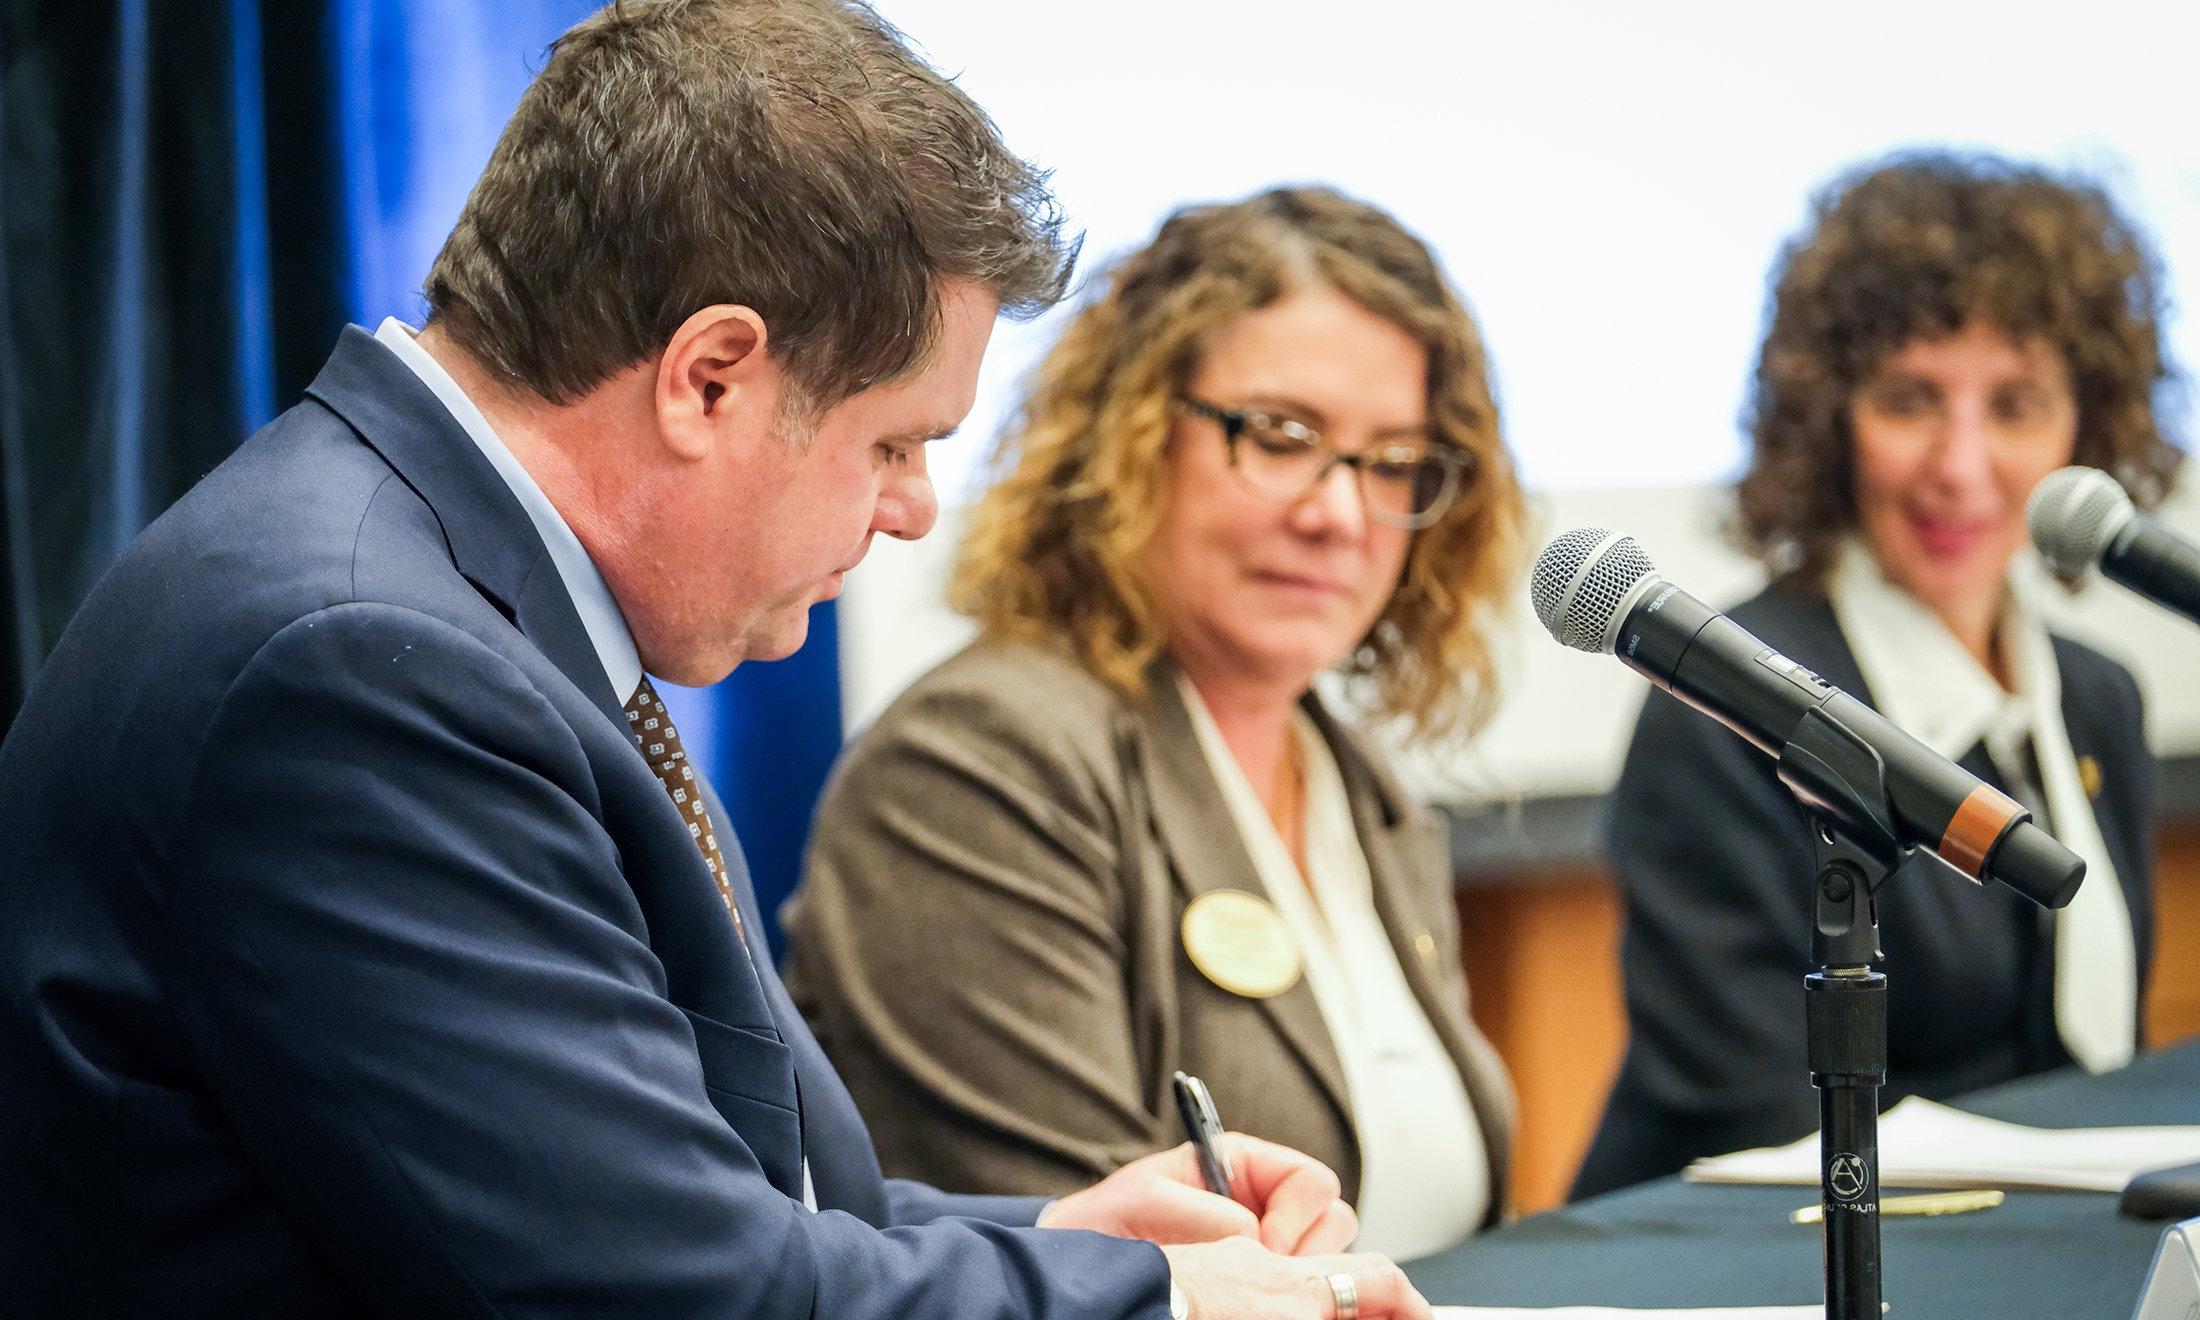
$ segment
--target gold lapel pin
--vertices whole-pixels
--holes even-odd
[[[2102,785],[2102,772],[2098,759],[2090,755],[2076,757],[2076,766],[2081,787],[2088,800],[2097,797]]]

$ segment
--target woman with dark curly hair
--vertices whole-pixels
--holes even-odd
[[[2155,398],[2172,383],[2156,329],[2161,280],[2147,246],[2098,188],[1992,157],[1905,155],[1841,179],[1820,198],[1814,225],[1781,256],[1750,408],[1751,462],[1738,487],[1736,533],[1776,574],[1766,591],[1730,612],[1743,626],[2015,797],[2088,864],[2088,879],[2068,910],[2049,915],[2008,891],[1943,874],[1906,875],[1883,891],[1879,911],[1889,982],[1889,1104],[1911,1093],[1940,1098],[2072,1062],[2107,1070],[2131,1059],[2151,940],[2151,823],[2154,780],[2136,683],[2115,661],[2047,631],[2040,613],[2041,572],[2025,547],[2024,504],[2038,479],[2073,461],[2112,472],[2142,504],[2159,500],[2182,454],[2160,433]],[[1814,866],[1804,817],[1766,759],[1719,726],[1655,692],[1646,705],[1613,801],[1608,842],[1626,906],[1624,957],[1631,1039],[1605,1118],[1575,1188],[1581,1196],[1673,1171],[1695,1157],[1795,1139],[1817,1126],[1804,1055],[1802,973],[1809,964]]]
[[[858,1099],[889,1171],[972,1191],[1060,1193],[1180,1139],[1170,1080],[1177,1068],[1204,1076],[1231,1125],[1326,1160],[1360,1215],[1360,1247],[1410,1258],[1452,1243],[1500,1213],[1512,1115],[1503,1067],[1468,1018],[1444,831],[1312,689],[1317,675],[1340,668],[1377,713],[1432,738],[1471,730],[1493,702],[1489,630],[1520,564],[1522,507],[1474,324],[1424,246],[1381,210],[1321,189],[1288,189],[1180,212],[1114,270],[1045,360],[1002,452],[1004,475],[975,509],[951,595],[980,625],[979,641],[915,684],[852,749],[822,803],[805,884],[790,911],[795,995]]]

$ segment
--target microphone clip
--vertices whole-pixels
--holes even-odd
[[[1860,968],[1882,960],[1876,911],[1876,895],[1890,877],[1912,867],[1943,868],[1955,875],[1963,874],[1933,850],[1905,842],[1898,829],[1881,753],[1822,706],[1804,714],[1778,759],[1778,776],[1809,813],[1816,870],[1813,960],[1820,968]]]

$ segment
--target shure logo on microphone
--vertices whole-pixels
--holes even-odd
[[[1642,613],[1646,615],[1655,613],[1673,596],[1679,592],[1678,585],[1668,584],[1643,609]],[[1624,655],[1631,657],[1635,654],[1642,634],[1636,631],[1631,631],[1627,634]]]

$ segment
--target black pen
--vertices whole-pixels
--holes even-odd
[[[1216,1195],[1230,1198],[1233,1172],[1221,1142],[1224,1130],[1207,1086],[1198,1078],[1179,1070],[1174,1073],[1174,1089],[1180,1118],[1197,1157],[1205,1184]]]

